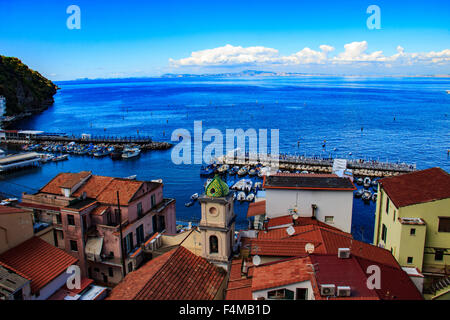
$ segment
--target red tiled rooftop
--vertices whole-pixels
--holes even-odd
[[[251,216],[261,215],[266,213],[266,200],[262,200],[262,201],[253,202],[249,204],[248,210],[247,213],[247,217],[253,217]]]
[[[111,291],[111,295],[107,299],[116,300],[175,300],[186,299],[193,300],[212,300],[217,295],[226,275],[225,271],[208,262],[203,258],[194,254],[185,248],[180,246],[148,262],[136,271],[131,273]]]
[[[69,266],[75,264],[78,260],[64,251],[51,245],[40,238],[34,237],[0,255],[0,261],[8,265],[24,274],[31,279],[31,289],[34,294],[64,272],[66,271]]]
[[[411,205],[449,198],[450,198],[450,175],[440,168],[437,167],[428,169],[386,178],[380,179],[379,182],[388,195],[391,200],[397,208]]]
[[[86,196],[90,198],[97,198],[97,197],[111,182],[115,178],[104,176],[92,175],[82,186],[73,193],[73,196],[77,197],[81,196],[84,192],[86,192]]]
[[[314,242],[307,240],[286,240],[252,240],[250,253],[251,255],[272,256],[285,256],[289,257],[307,255],[305,248],[306,244],[311,243],[315,246],[315,252],[325,252],[324,246],[320,243]]]
[[[101,193],[97,196],[97,200],[102,203],[113,204],[117,204],[117,191],[119,191],[120,204],[126,206],[130,201],[136,193],[142,186],[145,182],[125,179],[113,179]]]
[[[267,228],[271,229],[272,228],[277,228],[284,226],[293,225],[293,219],[292,215],[285,215],[287,216],[282,216],[274,218],[269,219],[269,220],[267,224]]]
[[[273,288],[294,283],[309,281],[311,278],[311,268],[307,265],[311,263],[308,257],[304,258],[299,258],[286,260],[282,260],[272,263],[256,266],[254,270],[252,284],[252,291],[265,290],[263,289]]]

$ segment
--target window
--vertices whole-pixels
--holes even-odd
[[[411,228],[410,231],[410,235],[415,235],[416,233],[416,229],[415,228]]]
[[[385,225],[383,223],[382,227],[382,231],[381,238],[386,244],[387,234],[387,229]]]
[[[439,217],[439,224],[438,231],[441,232],[450,232],[450,218],[448,217]]]
[[[57,213],[59,214],[56,214],[56,223],[58,224],[62,224],[61,213]]]
[[[154,194],[152,195],[151,196],[151,208],[154,208],[156,204],[156,198]]]
[[[435,249],[435,261],[443,261],[444,250],[440,249]]]
[[[164,231],[166,227],[165,224],[165,216],[161,215],[159,216],[158,217],[158,232],[160,232]]]
[[[389,203],[390,201],[388,197],[386,200],[386,214],[390,213],[389,212]]]
[[[209,240],[210,244],[210,253],[218,253],[218,240],[217,236],[213,236],[215,235],[211,236],[210,236]]]
[[[70,246],[71,250],[77,252],[78,250],[77,242],[74,240],[70,240]]]
[[[333,223],[334,221],[334,216],[325,216],[325,223]]]
[[[73,215],[69,214],[67,216],[68,225],[70,225],[74,226],[75,224],[75,220]]]
[[[306,288],[297,288],[296,291],[296,300],[309,300],[307,299],[308,295],[308,289]]]
[[[140,225],[136,230],[137,245],[140,245],[144,240],[144,226],[142,225]]]
[[[143,213],[142,207],[142,203],[140,201],[137,205],[137,213],[138,217],[141,217]]]
[[[294,292],[290,290],[286,289],[278,289],[280,290],[276,290],[270,291],[268,293],[268,299],[287,300],[293,300],[294,298]]]
[[[133,271],[133,265],[131,261],[128,265],[128,271],[129,273]]]
[[[218,212],[216,207],[211,207],[209,210],[209,212],[211,215],[216,216]]]
[[[114,268],[110,267],[108,269],[108,275],[111,277],[115,276],[114,275],[113,269]]]
[[[407,263],[410,264],[414,263],[413,262],[413,257],[408,257],[407,259]]]
[[[393,220],[395,223],[396,211],[397,210],[394,210],[393,215]]]
[[[126,248],[126,252],[129,253],[131,252],[134,246],[133,241],[133,232],[130,232],[125,238]]]

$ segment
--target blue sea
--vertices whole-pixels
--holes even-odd
[[[85,133],[96,135],[149,136],[158,141],[169,141],[174,129],[184,128],[193,134],[194,121],[202,121],[203,132],[210,128],[220,129],[225,135],[225,129],[279,129],[280,152],[291,154],[373,159],[416,163],[419,169],[438,166],[450,172],[450,95],[446,93],[450,86],[450,78],[350,77],[305,76],[301,77],[279,77],[225,78],[211,77],[70,81],[57,83],[61,88],[55,96],[55,104],[42,113],[17,124],[17,128],[78,135]],[[98,159],[85,156],[71,156],[69,161],[45,164],[40,168],[22,171],[0,177],[0,191],[11,196],[17,196],[24,192],[35,192],[59,172],[90,170],[95,174],[124,177],[136,174],[139,180],[163,179],[165,196],[177,199],[177,216],[180,220],[199,219],[201,206],[184,207],[193,193],[203,191],[204,180],[199,177],[200,165],[175,165],[171,160],[171,150],[146,152],[138,158],[122,161],[114,161],[108,158]],[[364,204],[361,199],[354,199],[352,232],[355,238],[372,242],[375,204]],[[236,204],[237,228],[246,228],[248,224],[245,216],[248,204]]]

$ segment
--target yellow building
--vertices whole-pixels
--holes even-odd
[[[375,223],[374,244],[389,249],[402,267],[415,267],[427,277],[424,285],[424,292],[431,291],[435,293],[445,288],[448,281],[442,278],[450,276],[450,175],[440,168],[429,169],[392,177],[381,179],[379,184]],[[450,284],[446,288],[450,291]]]
[[[28,211],[21,209],[13,207],[5,206],[0,206],[0,254],[18,245],[34,236],[32,215]]]

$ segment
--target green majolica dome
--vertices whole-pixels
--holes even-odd
[[[229,188],[227,184],[221,179],[219,175],[216,174],[212,181],[207,185],[205,192],[206,195],[210,197],[224,197],[228,195],[229,193]]]

